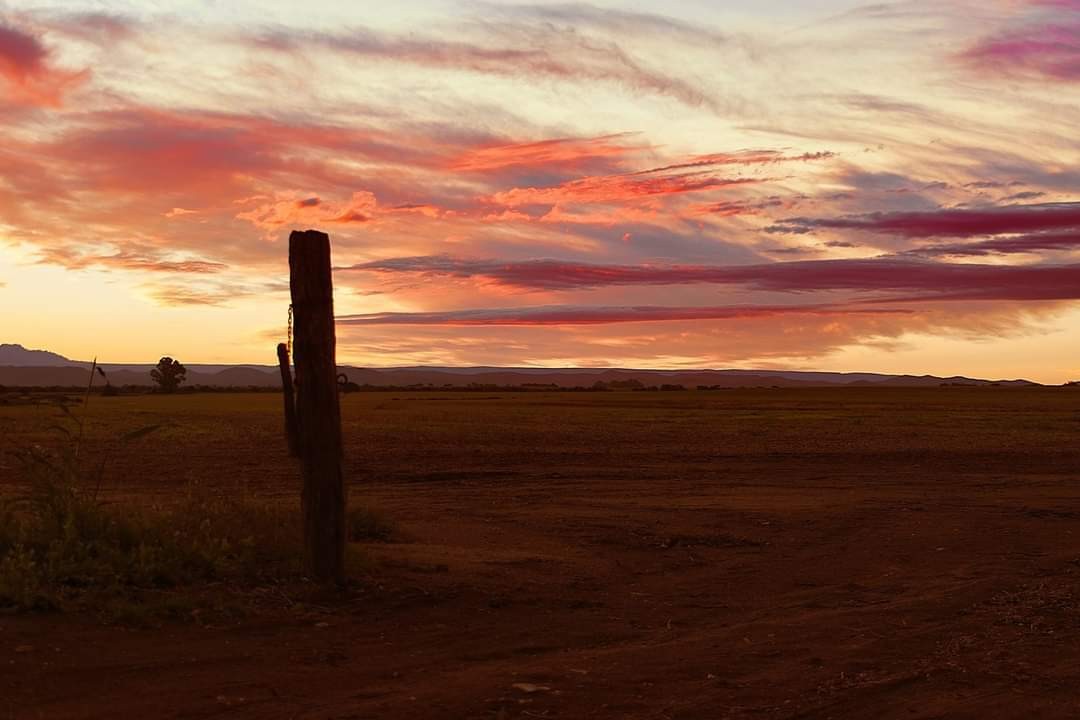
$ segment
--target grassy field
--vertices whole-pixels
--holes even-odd
[[[187,617],[135,629],[78,613],[0,615],[0,717],[207,717],[384,718],[499,717],[786,718],[1077,717],[1080,709],[1080,390],[1058,388],[822,389],[646,393],[359,393],[342,400],[351,503],[392,520],[392,542],[357,542],[357,586],[346,595],[321,597],[259,586],[242,591],[269,599],[233,616]],[[109,507],[170,507],[192,494],[248,498],[292,514],[299,494],[299,478],[282,442],[280,398],[272,394],[92,397],[83,444],[89,457],[110,456],[101,480],[101,498]],[[21,403],[0,405],[0,436],[5,450],[57,441],[55,407]],[[18,494],[22,480],[9,454],[0,456],[0,493]],[[165,423],[163,429],[125,444],[118,438],[138,428]]]

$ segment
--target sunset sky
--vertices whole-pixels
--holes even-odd
[[[1080,378],[1080,0],[934,0],[869,4],[836,0],[683,0],[594,3],[294,0],[0,0],[0,340],[108,362],[152,361],[167,353],[189,362],[274,362],[274,345],[285,335],[288,301],[287,236],[291,229],[322,228],[334,241],[339,360],[355,364],[777,368],[955,374],[1060,382]]]

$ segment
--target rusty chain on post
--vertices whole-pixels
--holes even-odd
[[[287,332],[287,351],[290,358],[292,357],[293,320],[293,306],[291,303],[288,309]]]

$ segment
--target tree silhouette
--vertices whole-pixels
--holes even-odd
[[[165,355],[159,362],[155,368],[151,370],[151,376],[153,380],[159,387],[162,393],[172,393],[176,391],[180,384],[186,380],[186,368],[179,362]]]

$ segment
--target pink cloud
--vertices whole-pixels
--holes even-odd
[[[208,222],[217,212],[226,212],[234,199],[263,194],[272,196],[274,188],[308,187],[317,191],[351,186],[378,189],[392,200],[412,199],[397,163],[436,163],[438,140],[420,135],[396,134],[359,127],[349,128],[239,114],[161,110],[137,107],[75,115],[61,131],[38,140],[12,137],[0,145],[0,183],[10,186],[11,193],[0,193],[0,217],[12,224],[34,209],[39,222],[69,220],[79,223],[105,220],[132,225],[147,214],[174,218],[196,208]],[[379,164],[382,169],[376,181],[357,175],[356,162]],[[357,214],[346,215],[342,207],[342,220],[356,220]],[[311,193],[293,200],[310,200]]]
[[[1006,75],[1026,75],[1068,82],[1080,82],[1080,23],[1068,26],[1045,26],[986,39],[964,53],[961,58],[983,72],[996,72]]]
[[[241,176],[272,170],[281,166],[280,147],[244,118],[193,114],[183,115],[145,110],[128,110],[100,114],[92,117],[90,124],[68,134],[48,150],[53,157],[79,167],[83,184],[93,189],[115,191],[191,191],[199,188],[220,189],[234,183]]]
[[[122,109],[90,113],[79,118],[79,123],[52,142],[26,147],[26,154],[72,165],[76,180],[93,189],[128,191],[164,190],[183,193],[201,188],[221,190],[252,180],[292,180],[291,186],[337,186],[360,183],[361,178],[338,163],[342,159],[380,164],[384,170],[395,167],[426,169],[438,167],[443,161],[442,155],[452,149],[435,135],[418,132],[390,131],[357,126],[340,126],[224,112],[177,111],[134,106]]]
[[[846,229],[912,237],[955,236],[971,236],[1048,230],[1080,226],[1080,201],[1029,205],[1015,205],[970,209],[942,209],[925,212],[874,213],[836,218],[808,218],[802,217],[785,219],[768,228],[768,232],[803,234],[819,229]]]
[[[1029,0],[1030,11],[1026,17],[1000,33],[982,39],[959,55],[959,60],[982,74],[1010,77],[1022,77],[1065,82],[1080,82],[1080,2],[1076,0]]]
[[[797,261],[741,266],[672,265],[603,265],[546,260],[503,262],[492,260],[465,260],[442,256],[429,256],[376,261],[339,269],[375,272],[389,275],[410,274],[433,277],[474,278],[497,285],[533,290],[560,291],[619,286],[711,284],[741,286],[761,291],[797,293],[832,291],[875,293],[894,291],[917,291],[927,299],[1055,300],[1080,298],[1080,265],[1034,265],[1018,266],[942,263],[897,258]]]
[[[59,107],[65,94],[89,79],[89,70],[75,71],[59,70],[51,65],[50,53],[37,36],[0,24],[0,88],[6,89],[9,99],[16,103],[46,107]]]
[[[1007,237],[1001,237],[978,242],[929,245],[907,251],[906,254],[924,256],[977,256],[1034,253],[1040,251],[1067,251],[1080,249],[1080,228],[1071,232],[1057,233],[1045,233]]]

